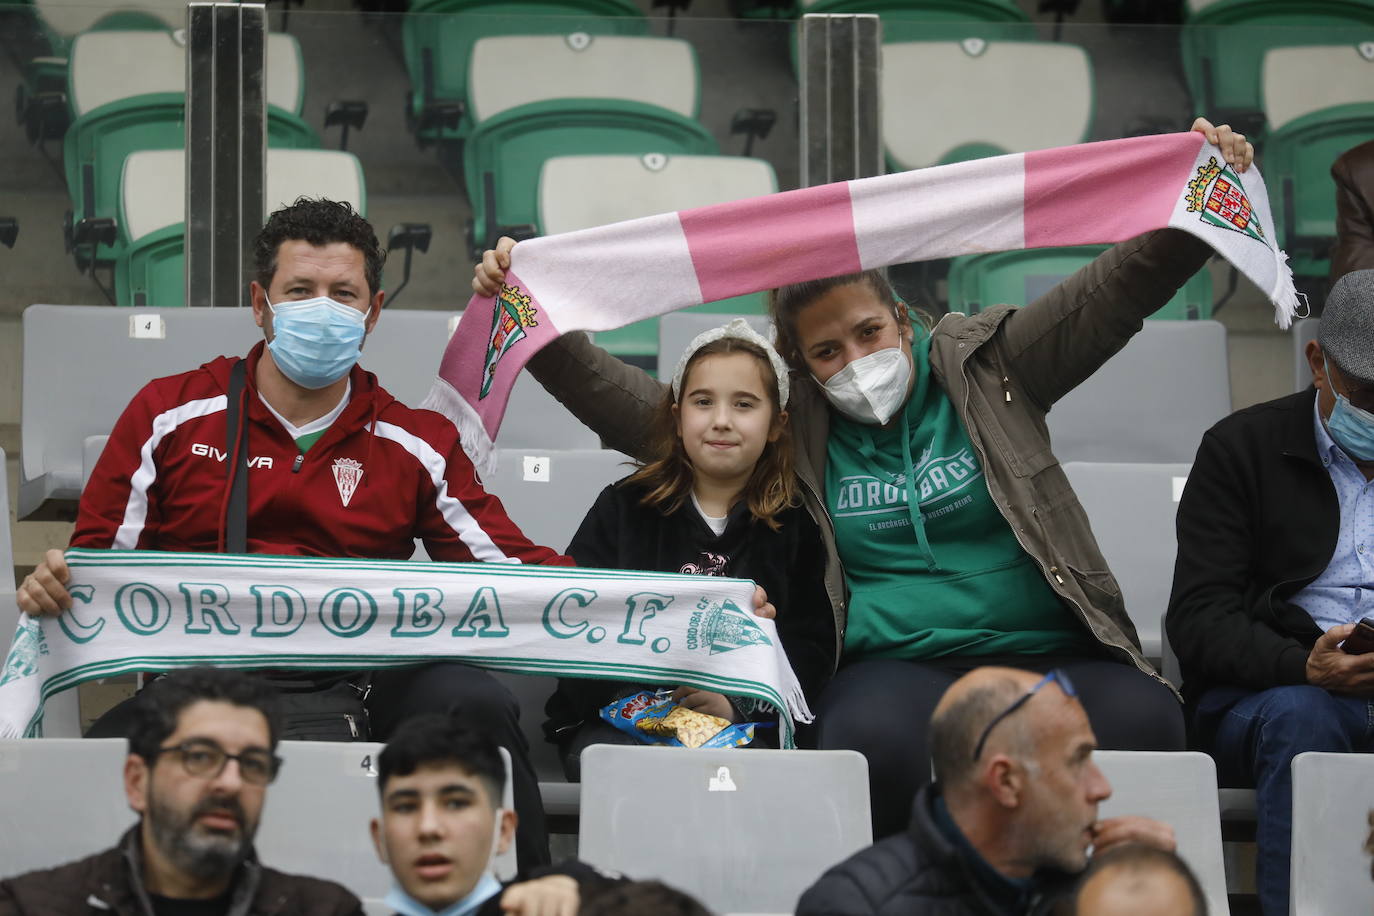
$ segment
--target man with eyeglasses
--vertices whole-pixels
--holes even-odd
[[[1314,386],[1296,394],[1246,408],[1219,422],[1204,435],[1177,511],[1178,553],[1166,628],[1169,642],[1179,659],[1192,742],[1215,758],[1222,785],[1257,789],[1257,889],[1265,916],[1288,913],[1292,808],[1291,760],[1302,751],[1374,752],[1374,641],[1356,631],[1361,619],[1374,617],[1374,390],[1374,270],[1357,270],[1339,278],[1328,296],[1316,339],[1305,346]]]
[[[326,881],[280,873],[257,863],[252,846],[267,789],[281,762],[274,754],[279,728],[270,687],[239,672],[204,667],[188,669],[159,679],[139,694],[133,708],[124,780],[129,805],[141,817],[115,847],[82,860],[49,870],[31,872],[0,883],[0,916],[39,916],[96,913],[144,916],[362,916],[359,900],[339,885]]]
[[[1086,867],[1090,851],[1097,853],[1133,842],[1173,851],[1173,829],[1148,818],[1132,816],[1098,820],[1097,805],[1110,796],[1111,786],[1091,758],[1097,742],[1071,680],[1058,668],[1042,676],[1019,669],[989,667],[976,669],[952,684],[937,705],[929,727],[934,782],[917,792],[908,831],[882,840],[829,870],[798,902],[797,916],[892,916],[938,912],[942,916],[993,916],[1047,913],[1072,890],[1074,877]]]

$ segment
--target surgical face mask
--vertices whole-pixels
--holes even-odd
[[[273,313],[273,338],[268,347],[277,366],[288,379],[304,388],[317,389],[326,387],[346,376],[360,356],[360,346],[366,334],[366,314],[327,297],[273,304],[268,304]]]
[[[840,413],[857,422],[882,425],[887,423],[901,408],[907,396],[912,373],[911,356],[903,349],[894,347],[880,350],[850,362],[824,383],[820,383],[826,398]]]
[[[1339,447],[1355,460],[1361,462],[1374,462],[1374,414],[1354,406],[1344,395],[1338,393],[1335,405],[1326,423],[1328,432]]]

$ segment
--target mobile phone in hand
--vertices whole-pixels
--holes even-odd
[[[1343,642],[1342,648],[1346,653],[1357,655],[1364,654],[1374,651],[1374,619],[1366,617],[1359,621],[1351,635]]]

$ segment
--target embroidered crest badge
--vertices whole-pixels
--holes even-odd
[[[701,613],[699,620],[695,614],[692,624],[695,628],[700,646],[709,647],[709,654],[716,654],[756,645],[772,645],[771,641],[754,621],[751,614],[742,611],[730,601],[725,601]]]
[[[343,507],[348,506],[360,480],[364,472],[361,462],[353,459],[341,458],[334,462],[332,468],[333,474]]]
[[[479,400],[486,397],[492,385],[497,364],[504,354],[525,336],[525,328],[538,326],[535,317],[538,311],[532,305],[532,297],[522,293],[519,287],[504,285],[497,298],[484,366],[482,383],[479,393]]]
[[[1200,220],[1206,224],[1239,232],[1265,244],[1265,234],[1238,177],[1228,165],[1220,164],[1215,157],[1209,157],[1208,162],[1198,168],[1198,176],[1188,183],[1187,212],[1200,214]]]
[[[17,630],[11,650],[4,663],[3,669],[0,673],[0,686],[37,673],[36,661],[39,655],[46,653],[43,630],[40,622],[21,614],[21,621]]]

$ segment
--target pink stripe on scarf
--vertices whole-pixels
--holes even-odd
[[[780,286],[803,279],[841,275],[861,271],[848,184],[843,182],[746,200],[681,211],[679,215],[701,291],[701,301],[708,302]]]
[[[1193,168],[1196,153],[1206,138],[1199,132],[1110,141],[1025,153],[1025,248],[1093,244],[1121,241],[1167,225]],[[1134,198],[1129,204],[1121,200],[1121,180],[1129,179]]]
[[[474,297],[463,314],[442,357],[438,374],[451,385],[465,401],[475,409],[489,435],[494,439],[520,371],[531,356],[561,334],[537,300],[532,298],[535,324],[521,328],[523,335],[496,362],[492,386],[484,398],[480,394],[492,332],[492,297],[482,298]],[[507,271],[506,286],[528,293],[525,285],[513,271]]]

